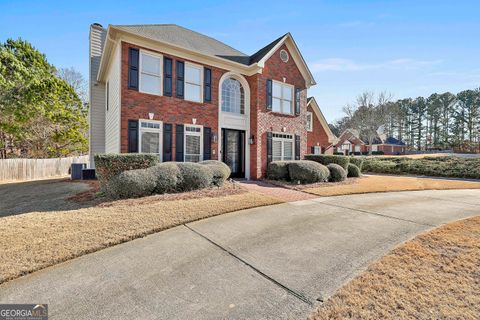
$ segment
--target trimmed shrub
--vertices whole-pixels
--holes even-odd
[[[387,160],[386,161],[374,159],[375,158],[367,158],[369,159],[365,159],[363,166],[363,171],[377,173],[397,173],[401,172],[397,169],[397,163],[393,161]]]
[[[211,169],[213,177],[212,180],[212,184],[219,187],[223,185],[223,183],[227,180],[231,173],[231,171],[229,167],[224,163],[220,161],[214,160],[206,160],[199,163],[202,165],[206,165]]]
[[[125,171],[113,177],[108,183],[105,191],[108,196],[115,199],[122,198],[130,198],[141,197],[150,195],[154,192],[156,185],[155,177],[148,170],[142,169],[137,169],[135,170],[131,170]]]
[[[213,173],[209,166],[196,163],[182,162],[177,163],[179,168],[180,172],[179,178],[177,182],[176,191],[182,192],[205,188],[211,186],[213,179]]]
[[[267,178],[273,180],[288,180],[289,178],[289,172],[288,165],[290,161],[273,161],[268,164],[267,171]]]
[[[361,172],[363,165],[364,159],[361,157],[350,157],[350,159],[349,163],[356,165],[360,170]]]
[[[145,170],[155,179],[156,184],[154,189],[154,193],[158,194],[162,194],[176,191],[177,187],[178,180],[180,175],[180,170],[176,162],[165,162],[149,168]]]
[[[289,176],[291,181],[296,182],[300,182],[301,184],[305,184],[319,182],[323,182],[328,181],[329,173],[328,169],[323,165],[315,161],[303,160],[297,161],[291,161],[287,163]]]
[[[344,181],[347,177],[347,172],[343,167],[339,165],[334,163],[331,163],[327,165],[327,167],[330,173],[329,177],[329,181],[332,182],[337,182]]]
[[[94,157],[96,173],[100,184],[103,190],[112,178],[125,171],[139,169],[143,169],[151,167],[155,165],[159,162],[159,158],[157,154],[147,154],[132,153],[128,154],[96,154]]]
[[[335,155],[305,155],[305,159],[313,161],[326,165],[333,163],[339,165],[346,170],[348,166],[349,160],[350,162],[350,157]]]
[[[349,163],[348,168],[348,172],[347,177],[359,177],[361,176],[361,172],[360,168],[356,165],[352,163]]]

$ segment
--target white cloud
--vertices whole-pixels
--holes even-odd
[[[417,69],[428,66],[439,64],[443,61],[439,60],[418,60],[406,58],[402,58],[374,63],[367,63],[357,62],[351,59],[335,58],[326,59],[320,60],[310,65],[313,72],[330,71],[360,71],[378,69]]]

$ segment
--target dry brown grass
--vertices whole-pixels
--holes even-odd
[[[465,181],[457,180],[435,179],[398,176],[388,176],[373,175],[371,176],[365,176],[355,179],[354,183],[346,184],[327,183],[322,185],[304,189],[302,191],[321,196],[332,196],[353,194],[382,192],[405,191],[428,190],[466,189],[480,189],[480,182]]]
[[[343,287],[310,317],[311,320],[334,319],[478,319],[480,311],[480,216],[448,224],[422,235],[400,246],[371,266],[362,274]]]
[[[49,266],[95,251],[185,223],[229,212],[255,207],[274,204],[282,202],[275,198],[249,191],[241,190],[239,194],[229,195],[220,195],[198,198],[166,200],[156,196],[140,199],[112,202],[107,205],[69,211],[37,212],[1,218],[0,223],[0,283]],[[221,188],[205,192],[223,192]]]

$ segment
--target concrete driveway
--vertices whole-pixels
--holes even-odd
[[[449,190],[388,193],[321,198],[241,211],[188,224],[81,257],[7,283],[0,287],[0,303],[48,303],[51,319],[289,319],[305,319],[314,306],[327,297],[362,270],[373,260],[379,258],[398,244],[424,231],[444,223],[480,213],[480,190]]]

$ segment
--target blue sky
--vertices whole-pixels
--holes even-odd
[[[317,82],[316,86],[310,89],[309,94],[316,97],[329,122],[342,116],[342,106],[353,101],[357,95],[366,90],[377,92],[386,91],[392,93],[395,99],[405,97],[426,96],[433,92],[458,91],[480,86],[480,1],[472,1],[270,1],[120,1],[10,1],[0,0],[0,40],[21,37],[33,43],[57,67],[74,67],[86,76],[88,71],[88,32],[90,23],[98,22],[105,26],[111,24],[175,23],[216,38],[246,53],[252,53],[288,31],[292,33]]]

